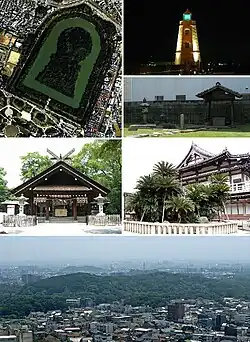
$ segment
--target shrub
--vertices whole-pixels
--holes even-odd
[[[163,123],[162,126],[164,129],[174,129],[178,127],[174,124],[170,123]]]

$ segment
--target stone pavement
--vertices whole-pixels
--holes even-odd
[[[35,226],[29,227],[0,227],[0,231],[4,231],[9,234],[3,234],[3,235],[34,236],[84,236],[102,234],[108,235],[113,234],[121,234],[122,230],[121,226],[108,226],[104,227],[100,226],[88,226],[83,223],[42,223]]]

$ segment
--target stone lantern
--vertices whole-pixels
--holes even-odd
[[[104,203],[106,203],[105,198],[100,194],[99,193],[98,197],[94,198],[94,199],[96,202],[98,206],[98,211],[99,211],[97,215],[95,216],[105,216],[105,214],[103,210],[104,206]]]
[[[146,124],[148,120],[148,111],[149,103],[148,105],[147,101],[145,97],[140,105],[142,109],[142,115],[144,124]]]
[[[23,194],[18,198],[19,204],[19,213],[18,215],[22,216],[26,215],[24,213],[24,209],[25,205],[29,204],[28,203],[27,200],[29,199],[25,197],[24,198]]]

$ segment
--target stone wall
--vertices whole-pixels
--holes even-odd
[[[196,100],[192,101],[173,101],[149,102],[147,121],[149,123],[158,123],[156,124],[168,123],[179,126],[180,122],[180,114],[184,114],[185,118],[185,125],[204,125],[205,120],[208,112],[208,105],[204,101]],[[138,124],[145,123],[143,120],[142,109],[139,102],[124,102],[124,122],[126,125],[133,124]],[[250,100],[239,100],[234,102],[234,111],[235,123],[242,124],[250,123]],[[211,117],[224,117],[226,125],[230,123],[231,113],[231,107],[230,103],[217,102],[213,102],[211,106]]]

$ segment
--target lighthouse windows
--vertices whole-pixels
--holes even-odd
[[[191,19],[191,13],[184,13],[183,16],[183,20],[188,21],[192,20]]]
[[[184,44],[184,48],[189,48],[190,47],[190,43],[189,42],[185,42]]]
[[[189,29],[185,29],[184,34],[184,35],[188,35],[190,31]]]

